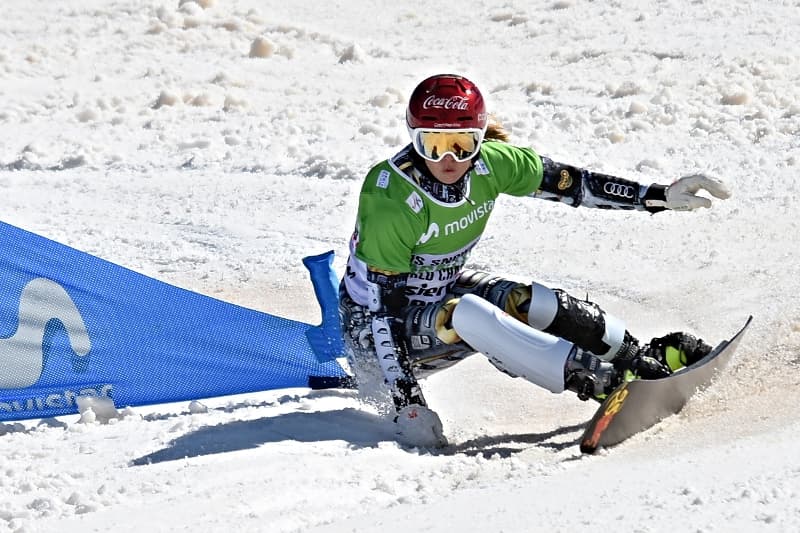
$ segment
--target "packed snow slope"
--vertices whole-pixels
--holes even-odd
[[[731,335],[751,313],[755,321],[728,370],[680,414],[600,456],[580,457],[576,442],[594,406],[499,374],[479,355],[423,383],[452,445],[439,453],[405,449],[393,441],[391,426],[351,392],[290,390],[143,408],[0,425],[0,531],[38,532],[61,531],[464,531],[795,531],[800,529],[800,458],[797,454],[800,332],[797,201],[800,160],[800,5],[794,0],[617,2],[470,0],[451,5],[438,2],[213,0],[3,0],[0,15],[0,219],[173,284],[277,315],[314,322],[320,317],[300,258],[333,249],[341,273],[363,173],[407,142],[403,121],[405,99],[419,80],[438,72],[461,72],[481,85],[497,118],[512,132],[512,141],[558,160],[645,182],[668,183],[682,175],[704,172],[725,180],[734,196],[700,212],[649,214],[580,209],[527,199],[502,198],[470,265],[586,295],[623,319],[642,340],[680,328],[712,342]]]

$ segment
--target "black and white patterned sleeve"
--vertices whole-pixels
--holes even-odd
[[[540,188],[531,195],[535,197],[564,203],[576,207],[580,206],[607,209],[645,210],[652,213],[664,210],[666,186],[657,184],[646,185],[614,176],[591,171],[570,165],[557,162],[545,157],[541,157],[543,166],[543,178]]]

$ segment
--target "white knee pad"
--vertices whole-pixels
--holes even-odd
[[[607,361],[611,361],[616,356],[624,341],[626,326],[625,321],[607,313],[604,313],[605,327],[605,332],[602,340],[611,348],[605,353],[601,354],[597,354],[600,359]]]
[[[558,300],[555,293],[549,288],[536,282],[531,282],[531,301],[528,313],[528,323],[533,327],[539,330],[544,330],[552,323],[556,316],[559,305]]]
[[[483,353],[501,369],[515,376],[523,377],[529,381],[554,393],[563,392],[565,388],[564,375],[566,362],[574,347],[572,343],[532,328],[513,318],[493,305],[474,295],[468,294],[463,296],[455,308],[452,320],[454,329],[472,348]]]

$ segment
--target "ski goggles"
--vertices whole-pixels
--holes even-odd
[[[464,129],[450,130],[417,128],[410,130],[413,145],[416,151],[421,157],[434,162],[441,161],[447,153],[451,154],[457,162],[463,162],[472,158],[479,150],[485,132],[481,129]]]

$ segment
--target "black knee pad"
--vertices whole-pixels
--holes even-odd
[[[452,292],[459,297],[465,294],[473,294],[482,298],[488,301],[501,309],[508,311],[509,297],[515,290],[524,285],[518,282],[510,280],[484,272],[469,270],[464,270],[457,280]]]
[[[445,312],[444,308],[449,302],[442,302],[421,306],[408,306],[404,311],[402,319],[403,325],[403,337],[407,351],[407,355],[416,374],[420,377],[448,367],[474,353],[474,350],[459,338],[453,329],[442,332],[442,326],[437,324],[441,314]],[[450,331],[454,338],[443,342],[442,336],[448,337]]]
[[[553,289],[558,301],[558,309],[554,320],[544,331],[565,339],[595,354],[604,354],[611,348],[603,339],[606,332],[606,325],[604,313],[597,304],[589,301],[579,300],[560,289]]]

